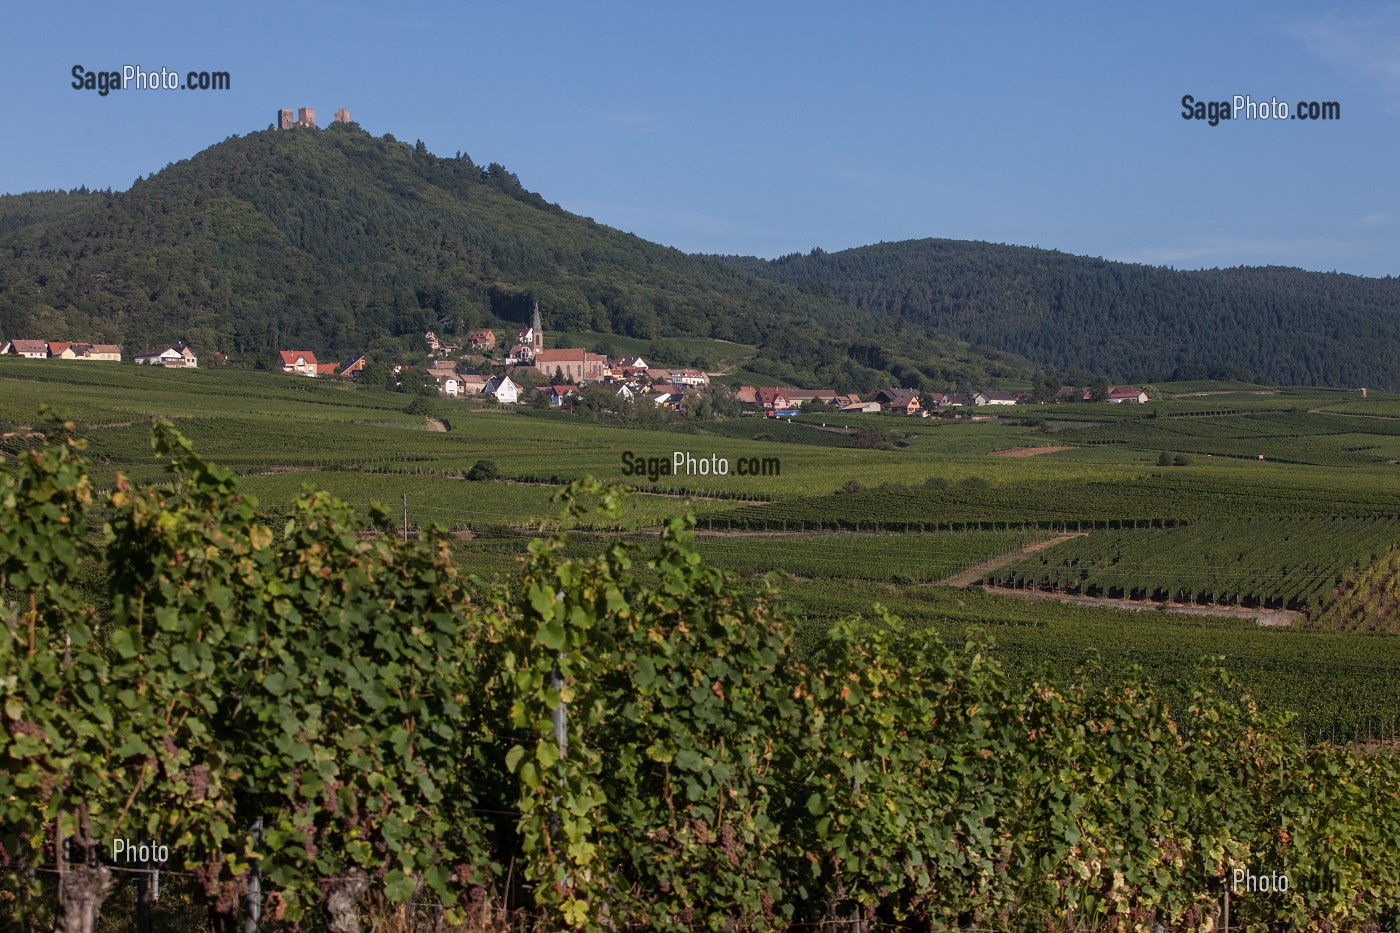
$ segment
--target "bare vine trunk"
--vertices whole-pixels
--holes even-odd
[[[60,876],[58,898],[57,933],[95,933],[101,906],[111,885],[111,872],[105,865],[83,865],[67,866]]]
[[[357,909],[357,903],[368,889],[368,877],[360,868],[352,868],[338,879],[331,887],[327,895],[324,907],[328,933],[361,933]]]
[[[63,831],[64,813],[60,810],[55,820],[55,861],[58,872],[58,899],[55,933],[95,933],[101,906],[111,886],[111,872],[101,861],[91,841],[91,831],[85,807],[80,806],[78,815],[79,829],[71,840],[66,839]],[[81,861],[70,865],[69,856],[75,850],[81,853]]]

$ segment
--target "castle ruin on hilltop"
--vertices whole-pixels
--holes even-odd
[[[315,108],[309,107],[301,107],[297,112],[297,117],[293,120],[293,112],[291,108],[279,108],[275,126],[280,130],[286,130],[298,128],[317,128],[317,121]],[[350,111],[345,108],[341,108],[336,111],[332,123],[350,123]]]

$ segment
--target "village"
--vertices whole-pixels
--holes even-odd
[[[428,371],[437,383],[440,396],[451,398],[488,397],[501,404],[518,404],[538,395],[554,407],[569,408],[587,385],[601,386],[623,401],[646,401],[659,408],[681,411],[687,398],[711,390],[713,373],[694,368],[664,368],[652,366],[641,356],[611,357],[581,348],[545,348],[545,331],[536,306],[530,327],[503,333],[487,327],[471,331],[466,347],[446,342],[430,329],[423,336],[431,361]],[[733,390],[740,411],[792,418],[805,409],[848,414],[891,414],[929,418],[967,408],[1032,404],[1031,393],[985,390],[969,394],[920,391],[916,388],[887,388],[863,395],[827,389],[740,385]],[[285,373],[310,377],[358,378],[368,362],[363,354],[336,364],[320,363],[312,350],[279,350],[275,366]],[[1148,393],[1128,384],[1100,389],[1060,389],[1054,402],[1148,403]],[[464,354],[480,355],[479,364],[500,372],[485,373],[476,368],[461,368]]]
[[[713,391],[711,378],[721,375],[694,368],[663,368],[651,365],[641,356],[613,357],[579,348],[545,348],[545,333],[537,305],[529,327],[509,331],[481,328],[471,332],[466,346],[445,342],[431,329],[423,337],[429,361],[427,371],[442,398],[489,398],[502,405],[518,405],[535,397],[556,408],[571,408],[585,387],[598,385],[624,402],[646,402],[660,409],[683,411],[687,398]],[[739,411],[779,418],[793,417],[804,411],[847,414],[889,414],[915,417],[958,416],[965,409],[1032,404],[1038,400],[1030,393],[987,389],[970,393],[931,392],[915,388],[883,388],[866,395],[829,389],[740,385],[731,388]],[[11,355],[29,359],[122,362],[122,348],[116,345],[22,339],[0,342],[0,356]],[[278,350],[270,365],[275,371],[303,377],[359,380],[369,362],[363,353],[336,363],[321,362],[312,350]],[[1148,393],[1132,385],[1100,386],[1096,388],[1061,388],[1050,402],[1148,403]],[[178,342],[141,349],[132,359],[136,365],[198,369],[198,353],[186,343]],[[393,367],[394,376],[401,382],[404,366]]]

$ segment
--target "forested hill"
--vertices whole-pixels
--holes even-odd
[[[841,303],[761,278],[713,258],[690,256],[568,213],[525,189],[516,176],[498,164],[479,166],[463,154],[448,159],[347,124],[322,130],[264,131],[229,139],[117,192],[48,193],[0,197],[0,337],[119,342],[132,349],[162,340],[185,339],[200,348],[265,360],[275,348],[309,349],[333,359],[375,347],[389,353],[422,346],[422,333],[447,318],[456,330],[526,321],[535,299],[545,312],[546,330],[612,333],[635,337],[702,336],[756,345],[760,355],[748,365],[782,384],[820,384],[865,390],[891,382],[937,386],[1023,371],[1024,363],[993,353],[994,359],[881,312],[861,314]]]
[[[17,229],[80,210],[99,203],[112,192],[90,191],[86,187],[69,191],[55,191],[33,192],[0,197],[0,236]]]
[[[1047,250],[965,241],[931,239],[880,244],[831,253],[816,250],[771,261],[744,257],[725,257],[736,268],[801,288],[812,296],[833,297],[869,311],[894,313],[909,321],[965,340],[1018,354],[1049,367],[1104,374],[1116,380],[1157,380],[1174,376],[1250,377],[1282,384],[1400,387],[1400,280],[1307,272],[1290,267],[1249,267],[1203,271],[1182,271],[1075,256]]]

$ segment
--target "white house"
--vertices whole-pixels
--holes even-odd
[[[439,394],[450,397],[457,397],[460,393],[460,384],[455,371],[435,370],[432,373],[439,385]]]
[[[1014,393],[991,391],[981,391],[974,396],[974,405],[978,406],[999,405],[1016,405],[1019,397]]]
[[[16,339],[11,342],[10,352],[16,355],[31,359],[48,359],[48,342],[40,340]]]
[[[135,355],[135,362],[139,365],[150,365],[163,366],[169,368],[198,368],[198,357],[192,349],[183,343],[178,343],[171,345],[144,349]]]
[[[881,410],[881,406],[879,402],[873,401],[867,402],[854,402],[841,407],[840,412],[845,413],[878,414]]]
[[[516,404],[519,396],[519,387],[507,376],[497,376],[488,381],[483,388],[483,393],[491,396],[502,404]]]
[[[700,370],[686,369],[670,371],[669,381],[675,386],[708,386],[710,381],[708,375]]]

